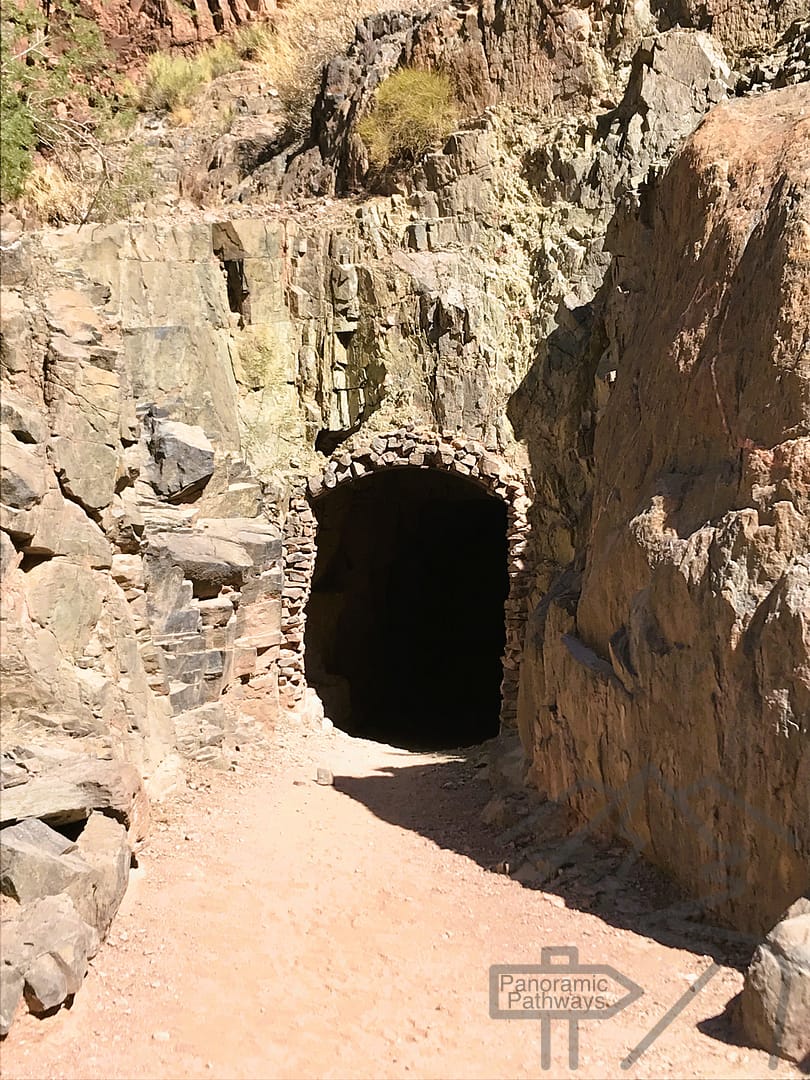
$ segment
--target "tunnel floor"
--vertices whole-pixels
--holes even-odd
[[[446,749],[477,743],[498,734],[504,636],[504,602],[508,591],[506,506],[469,479],[452,474],[403,467],[372,474],[317,498],[312,505],[318,521],[318,550],[307,613],[305,646],[307,683],[318,691],[328,716],[345,732],[411,749]]]

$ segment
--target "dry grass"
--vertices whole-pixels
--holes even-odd
[[[367,148],[371,163],[380,170],[392,163],[415,160],[428,149],[448,136],[458,119],[459,112],[451,81],[445,74],[406,66],[392,73],[382,84],[377,92],[373,110],[360,121],[357,129]]]
[[[222,40],[193,56],[158,53],[150,58],[140,92],[141,109],[170,112],[179,123],[208,81],[248,63],[261,67],[266,78],[277,89],[291,132],[302,135],[308,130],[311,107],[316,96],[323,67],[332,57],[346,48],[354,38],[356,24],[368,16],[391,9],[390,0],[345,0],[340,5],[331,0],[285,0],[270,21],[254,23],[244,27],[228,40]],[[405,0],[397,5],[398,10],[416,9],[418,0]]]
[[[39,163],[33,167],[27,180],[22,200],[27,212],[43,224],[58,226],[92,221],[103,223],[117,220],[130,214],[133,203],[146,201],[153,193],[152,169],[138,148],[128,147],[114,154],[110,147],[105,150],[106,157],[104,164],[92,153],[77,153],[63,150],[58,159]]]
[[[81,221],[86,211],[89,198],[88,190],[79,181],[69,178],[58,164],[48,162],[33,167],[27,179],[23,201],[28,211],[33,213],[43,223],[59,225],[71,222]]]
[[[142,110],[169,111],[178,119],[188,110],[203,87],[217,77],[233,71],[240,67],[242,62],[237,51],[228,41],[222,40],[190,57],[165,53],[154,53],[147,63],[144,83],[140,89],[139,104]]]
[[[338,5],[332,0],[288,0],[279,9],[272,22],[272,31],[255,51],[255,58],[266,70],[268,78],[278,90],[291,130],[301,135],[308,131],[311,107],[316,96],[323,66],[353,41],[357,23],[370,15],[391,9],[390,0],[346,0]],[[397,10],[408,10],[417,4],[400,3]]]

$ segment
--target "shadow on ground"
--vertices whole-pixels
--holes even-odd
[[[488,754],[484,747],[473,747],[449,758],[438,754],[436,760],[388,768],[366,777],[334,776],[336,790],[364,805],[379,818],[429,838],[439,846],[468,857],[491,872],[506,873],[524,887],[563,897],[567,907],[596,915],[610,925],[642,934],[663,944],[713,958],[716,962],[743,970],[757,943],[754,938],[713,924],[699,902],[686,897],[673,882],[645,861],[644,853],[615,842],[603,842],[584,831],[568,834],[566,813],[554,803],[542,803],[528,791],[494,797],[487,775]]]

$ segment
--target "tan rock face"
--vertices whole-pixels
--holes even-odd
[[[784,442],[807,437],[810,411],[810,367],[802,348],[810,323],[810,254],[807,205],[810,165],[810,115],[802,116],[801,109],[810,105],[810,88],[799,87],[738,106],[720,106],[677,159],[660,191],[646,255],[618,285],[626,294],[613,302],[621,360],[620,376],[597,434],[595,452],[601,467],[596,484],[592,549],[577,620],[584,635],[603,650],[640,583],[623,571],[620,589],[607,582],[603,554],[619,523],[637,522],[632,532],[648,526],[663,538],[687,538],[703,520],[719,520],[726,511],[750,509],[780,514],[779,541],[759,539],[758,546],[780,548],[786,562],[807,548],[803,524],[810,491],[776,491],[771,477],[762,476],[762,461]],[[793,446],[788,481],[803,487],[807,446]],[[628,530],[623,536],[628,547],[626,563],[639,546]],[[761,525],[777,528],[777,522],[751,520],[752,537]],[[634,303],[633,294],[644,283],[644,303]],[[703,476],[695,481],[685,474],[699,471]]]
[[[613,242],[621,245],[605,316],[619,360],[617,381],[596,431],[593,501],[579,597],[575,579],[541,604],[532,622],[521,713],[523,736],[532,749],[535,781],[553,796],[568,798],[586,818],[608,805],[623,814],[650,854],[735,924],[762,930],[807,886],[810,827],[810,363],[806,348],[810,318],[810,89],[797,87],[716,108],[672,163],[640,225]],[[700,885],[696,869],[715,862],[715,878]]]

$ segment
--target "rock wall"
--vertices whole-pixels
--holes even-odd
[[[8,241],[3,297],[3,453],[2,457],[4,737],[22,741],[42,737],[78,740],[83,750],[132,760],[150,777],[178,741],[173,717],[217,701],[224,690],[246,675],[266,671],[277,656],[281,579],[280,523],[262,512],[264,492],[238,454],[237,390],[228,352],[228,305],[219,262],[212,253],[210,226],[202,230],[207,258],[195,259],[200,230],[180,231],[164,263],[156,258],[159,232],[142,229],[133,248],[126,227],[92,234],[75,230]],[[269,623],[257,630],[248,616],[249,603],[260,605]],[[207,720],[220,724],[220,743],[227,723],[220,706]],[[186,741],[183,747],[190,757],[203,749]],[[200,310],[209,312],[209,321],[198,327]]]
[[[417,226],[403,198],[308,213],[233,217],[199,215],[18,235],[11,228],[4,237],[7,272],[3,297],[3,544],[7,594],[4,675],[10,708],[4,724],[14,739],[79,737],[85,750],[132,759],[148,777],[176,746],[191,757],[216,756],[232,722],[218,703],[222,693],[239,710],[245,694],[276,702],[280,649],[295,628],[282,625],[282,531],[291,492],[326,453],[362,426],[374,432],[413,422],[487,442],[520,470],[524,459],[505,418],[506,404],[527,367],[528,335],[511,306],[530,301],[526,257],[516,240],[502,248],[515,259],[465,261],[460,240],[481,234],[482,246],[494,247],[482,224],[493,208],[491,182],[467,189],[467,210]],[[462,137],[444,158],[462,186],[479,165]]]
[[[607,113],[619,104],[632,67],[657,35],[673,30],[711,34],[715,52],[734,61],[743,53],[770,45],[807,11],[802,0],[760,0],[756,4],[692,3],[687,0],[663,0],[629,4],[615,0],[594,0],[581,6],[555,0],[487,0],[475,6],[459,5],[438,8],[427,15],[382,14],[359,25],[356,40],[345,56],[336,56],[324,71],[321,92],[313,108],[310,138],[263,169],[267,179],[281,197],[303,194],[326,195],[361,189],[368,179],[369,161],[354,126],[371,106],[377,86],[397,65],[408,64],[451,72],[463,116],[478,116],[487,107],[509,104],[545,120],[593,112]],[[678,88],[676,100],[648,100],[647,107],[665,118],[682,115],[682,100],[691,83],[690,78]],[[700,73],[695,69],[696,83],[693,90],[700,94]],[[666,64],[658,73],[667,74]]]
[[[763,930],[810,884],[810,666],[810,528],[807,480],[810,424],[808,225],[810,218],[810,87],[800,86],[715,109],[679,153],[640,209],[610,240],[615,255],[597,335],[620,356],[616,380],[594,432],[594,476],[586,525],[572,565],[553,585],[532,615],[523,667],[520,720],[536,783],[552,797],[569,800],[583,818],[621,829],[721,915],[748,929]]]

